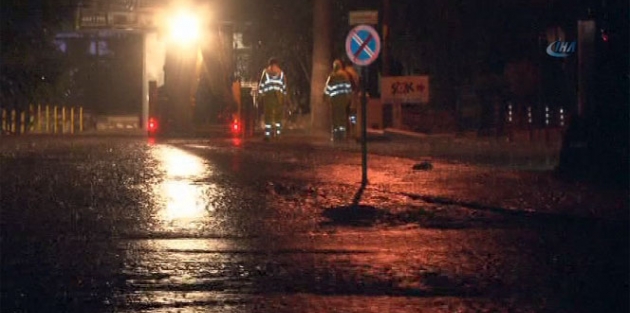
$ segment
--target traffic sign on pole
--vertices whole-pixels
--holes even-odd
[[[380,38],[377,31],[372,27],[368,25],[358,25],[350,31],[346,39],[346,51],[349,58],[354,64],[361,66],[367,66],[374,62],[378,57],[380,52],[381,46]]]
[[[371,64],[378,58],[381,47],[381,42],[378,32],[372,26],[366,25],[358,25],[350,31],[346,39],[346,51],[349,58],[355,65],[361,66],[361,118],[361,129],[362,163],[362,175],[361,188],[358,194],[359,196],[368,184],[367,165],[367,96],[365,88],[367,81],[367,66]],[[355,203],[358,202],[359,198],[355,198]]]

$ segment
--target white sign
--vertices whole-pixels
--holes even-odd
[[[425,75],[421,76],[401,76],[381,77],[381,99],[383,103],[392,103],[396,102],[411,103],[429,103],[429,77]]]
[[[374,10],[364,10],[360,11],[350,11],[349,16],[349,25],[357,25],[361,24],[374,25],[378,24],[378,11]]]
[[[106,27],[108,24],[108,17],[106,12],[99,12],[91,10],[85,10],[79,9],[79,20],[78,20],[80,28],[101,27]]]
[[[99,28],[118,28],[127,29],[150,30],[157,29],[156,13],[148,10],[142,11],[102,11],[90,9],[83,9],[79,8],[79,16],[78,25],[80,29]]]

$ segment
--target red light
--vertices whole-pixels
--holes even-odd
[[[240,131],[240,125],[238,121],[239,120],[234,120],[232,124],[232,132],[236,133]]]
[[[158,125],[156,120],[154,118],[150,118],[148,124],[148,130],[152,132],[156,130]]]
[[[603,33],[602,35],[602,39],[604,42],[608,42],[609,41],[609,37],[607,33]]]

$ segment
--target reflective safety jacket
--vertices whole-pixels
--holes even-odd
[[[346,72],[342,70],[337,70],[329,75],[324,92],[325,96],[333,98],[342,95],[348,95],[352,93],[352,85],[350,76]]]
[[[259,88],[259,94],[267,94],[271,93],[276,92],[283,94],[284,96],[287,92],[286,80],[283,71],[277,67],[272,68],[268,68],[264,70],[260,81]]]

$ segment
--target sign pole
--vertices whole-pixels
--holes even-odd
[[[361,135],[362,157],[362,170],[361,193],[368,183],[367,172],[367,97],[366,89],[368,78],[368,66],[378,58],[381,47],[380,37],[374,28],[368,25],[358,25],[351,30],[346,38],[346,52],[350,60],[356,65],[360,67],[361,75]],[[354,201],[357,202],[357,196]],[[360,192],[358,197],[360,199]]]
[[[361,184],[363,188],[368,184],[367,165],[367,96],[366,92],[367,78],[367,72],[368,74],[367,66],[363,66],[361,69],[361,117],[362,115],[361,124],[361,137],[362,159],[362,179]]]

